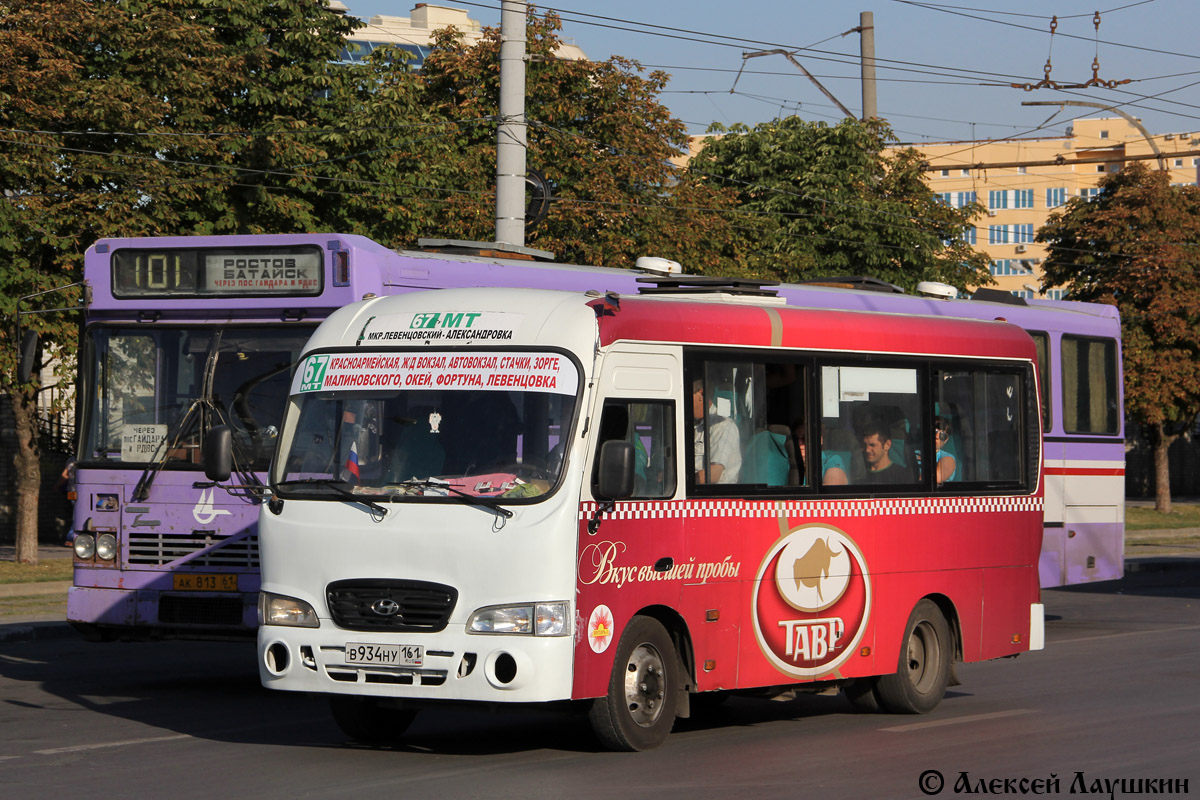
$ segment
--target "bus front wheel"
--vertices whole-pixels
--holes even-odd
[[[641,751],[655,748],[663,743],[672,729],[676,714],[680,683],[677,657],[671,638],[661,623],[650,617],[634,616],[620,638],[607,695],[593,701],[589,716],[594,733],[608,749],[626,751]]]
[[[936,604],[925,598],[918,603],[909,617],[902,641],[897,673],[880,677],[875,688],[878,698],[885,709],[893,713],[926,713],[933,710],[943,698],[950,679],[953,655],[953,650],[948,623]]]
[[[342,732],[357,742],[374,745],[383,745],[397,742],[415,719],[416,711],[398,708],[384,700],[368,697],[338,695],[330,697],[330,708],[334,720]]]

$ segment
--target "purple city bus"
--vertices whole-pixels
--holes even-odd
[[[272,456],[295,362],[316,325],[335,309],[365,297],[455,287],[523,287],[633,294],[672,282],[697,291],[721,292],[721,279],[662,277],[663,259],[639,259],[639,271],[530,261],[493,245],[465,247],[446,242],[429,243],[430,251],[392,251],[359,235],[300,234],[112,239],[99,240],[85,255],[84,279],[91,289],[79,356],[74,584],[68,598],[68,619],[87,639],[250,638],[257,627],[258,547],[256,528],[261,484]],[[1041,574],[1043,587],[1116,578],[1122,574],[1124,472],[1119,321],[1109,306],[1047,301],[1023,301],[1001,293],[980,292],[970,301],[821,285],[783,285],[775,289],[790,305],[1007,320],[1026,328],[1038,344],[1043,379],[1046,440],[1046,528]],[[217,424],[231,427],[239,489],[229,492],[206,481],[200,457],[203,435]],[[945,416],[963,429],[974,422],[946,408]]]

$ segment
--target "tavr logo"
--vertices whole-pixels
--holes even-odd
[[[214,508],[213,501],[215,488],[211,488],[207,490],[201,490],[200,498],[193,510],[194,519],[201,525],[207,525],[212,523],[219,516],[232,514],[229,510]]]
[[[753,617],[755,636],[764,655],[778,671],[795,678],[811,679],[837,675],[837,671],[854,653],[866,630],[871,607],[871,580],[865,559],[854,541],[841,530],[828,525],[812,524],[798,526],[776,541],[763,559],[756,576]]]

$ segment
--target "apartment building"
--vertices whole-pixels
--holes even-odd
[[[377,15],[366,20],[364,25],[348,37],[339,58],[340,63],[354,63],[363,60],[380,47],[393,46],[407,51],[412,57],[409,63],[415,68],[419,69],[430,49],[435,31],[447,28],[454,28],[462,33],[464,42],[469,45],[477,44],[482,38],[483,25],[477,20],[471,19],[466,10],[417,2],[408,17]],[[558,58],[583,61],[586,57],[581,49],[571,41],[563,39],[557,51]],[[339,0],[330,3],[331,8],[342,13],[352,13],[351,9]]]
[[[1098,194],[1098,183],[1106,174],[1120,170],[1128,160],[1144,160],[1169,172],[1173,184],[1196,185],[1200,162],[1200,132],[1147,134],[1123,117],[1073,120],[1062,136],[993,141],[927,143],[911,145],[923,153],[931,167],[927,175],[928,186],[945,202],[956,207],[977,201],[987,209],[967,235],[967,241],[992,259],[991,272],[999,288],[1024,297],[1062,298],[1062,289],[1042,291],[1040,266],[1045,256],[1045,247],[1032,240],[1049,215],[1075,197],[1089,198]]]

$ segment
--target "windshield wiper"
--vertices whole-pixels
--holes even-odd
[[[298,485],[327,487],[334,490],[337,494],[346,499],[364,505],[372,511],[379,514],[386,514],[386,509],[374,501],[358,495],[346,487],[350,484],[343,480],[332,478],[306,478],[304,479],[288,480],[279,482],[278,486],[294,486]]]
[[[498,498],[490,498],[477,496],[453,487],[447,482],[430,479],[414,479],[401,481],[394,485],[405,487],[428,488],[432,489],[443,490],[460,498],[465,502],[491,510],[507,519],[513,516],[512,511],[499,505]]]

